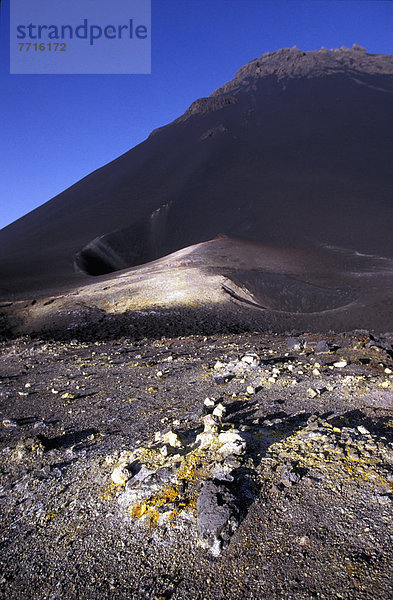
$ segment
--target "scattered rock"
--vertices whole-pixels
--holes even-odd
[[[2,425],[7,428],[15,428],[18,426],[17,422],[13,419],[8,418],[4,418],[2,421]]]
[[[220,420],[224,417],[226,413],[226,409],[225,406],[220,403],[214,408],[212,415]]]
[[[241,358],[241,362],[246,364],[249,366],[256,368],[260,363],[260,359],[258,355],[256,354],[247,354]]]
[[[63,393],[61,396],[62,399],[68,399],[72,400],[77,398],[77,395],[74,394],[69,392],[65,392],[67,393]]]
[[[315,348],[315,353],[326,353],[330,352],[330,351],[329,345],[326,340],[322,340],[318,342]]]
[[[345,359],[332,363],[335,368],[343,368],[347,366],[348,364],[348,363]]]
[[[215,404],[215,400],[210,398],[206,398],[204,401],[204,406],[209,409],[212,408],[214,408]]]
[[[369,435],[369,431],[362,425],[361,425],[357,427],[357,430],[363,435]]]
[[[295,484],[299,482],[305,475],[307,471],[303,468],[299,468],[297,465],[293,465],[289,464],[291,465],[286,465],[282,468],[281,473],[281,482],[284,487],[290,487]]]
[[[224,444],[218,449],[218,453],[225,458],[236,455],[240,455],[244,454],[246,446],[245,441],[235,440],[233,441],[229,441]]]
[[[183,443],[178,434],[172,431],[168,431],[163,437],[163,441],[165,445],[166,444],[174,448],[181,448],[183,447]]]
[[[132,472],[131,471],[127,466],[123,465],[116,467],[112,473],[111,477],[113,482],[117,485],[122,486],[124,486],[127,482],[132,476]]]
[[[299,338],[291,337],[293,338],[289,338],[287,342],[287,346],[288,350],[297,352],[301,350],[302,349],[304,345],[304,341]]]
[[[15,453],[17,459],[22,460],[26,458],[34,458],[42,456],[42,455],[45,450],[43,438],[40,434],[35,436],[23,436],[18,442],[16,446]]]

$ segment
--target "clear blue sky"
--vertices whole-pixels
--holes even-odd
[[[350,46],[355,42],[373,53],[393,53],[393,1],[253,0],[152,0],[152,75],[9,75],[9,0],[1,0],[0,28],[0,229],[57,194],[87,174],[125,152],[145,139],[151,130],[175,119],[197,98],[208,95],[219,86],[232,78],[239,67],[265,52],[295,45],[304,50]]]

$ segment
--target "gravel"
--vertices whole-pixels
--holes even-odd
[[[341,334],[302,334],[300,349],[288,348],[288,336],[253,333],[138,340],[120,338],[104,341],[58,340],[22,338],[0,342],[0,511],[0,599],[98,599],[257,599],[300,598],[386,599],[391,597],[393,547],[393,382],[392,335],[372,339],[365,331]],[[153,522],[131,513],[123,496],[138,473],[134,465],[115,482],[111,474],[141,448],[164,447],[163,467],[173,455],[187,453],[204,427],[207,417],[220,404],[218,433],[231,430],[245,441],[244,454],[222,457],[210,474],[197,469],[194,480],[175,490],[180,496],[189,492],[197,503],[168,520]],[[170,481],[174,471],[161,471],[158,491]],[[319,341],[325,341],[330,351],[317,351]],[[214,376],[231,374],[218,384]],[[218,557],[210,551],[220,545]],[[220,479],[223,470],[231,475]],[[247,386],[256,392],[249,396]]]

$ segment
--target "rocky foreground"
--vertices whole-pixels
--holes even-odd
[[[24,337],[0,343],[1,475],[0,599],[141,599],[162,600],[291,598],[392,599],[393,477],[393,335],[373,336],[366,331],[350,333],[293,337],[252,333],[133,341],[125,338],[101,342],[53,341]]]

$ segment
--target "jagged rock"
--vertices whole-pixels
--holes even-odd
[[[300,468],[296,465],[285,465],[281,472],[281,481],[282,485],[286,487],[290,487],[298,482],[303,478],[306,473],[306,469]]]
[[[29,437],[23,436],[17,444],[16,449],[16,457],[19,461],[29,457],[37,457],[42,456],[43,452],[45,451],[44,440],[43,436],[39,435]]]
[[[240,434],[237,430],[230,430],[225,432],[220,433],[218,439],[221,444],[224,444],[219,448],[218,452],[222,457],[227,458],[234,455],[236,456],[240,456],[245,453],[246,447],[246,441]]]
[[[295,351],[299,351],[302,349],[303,345],[303,340],[302,340],[298,338],[289,338],[287,342],[287,343],[288,350]]]
[[[214,408],[212,415],[217,418],[220,419],[226,414],[226,410],[225,406],[220,403]]]
[[[361,425],[357,427],[358,432],[362,434],[363,435],[369,435],[369,431],[362,425]]]
[[[324,340],[322,340],[318,342],[315,348],[315,353],[326,353],[330,351],[328,343]]]
[[[159,469],[155,471],[144,466],[142,466],[138,472],[127,482],[124,493],[119,498],[119,503],[125,508],[143,502],[161,490],[166,485],[170,482],[175,480],[176,474],[173,470],[166,468]]]
[[[204,431],[207,432],[216,432],[218,431],[219,423],[217,419],[213,415],[209,414],[202,418],[202,420],[204,427]]]
[[[128,480],[132,477],[132,473],[129,468],[125,465],[120,465],[116,467],[112,473],[111,477],[113,482],[117,485],[118,485],[122,486],[126,484]]]
[[[163,443],[170,446],[174,448],[182,448],[183,446],[183,442],[178,434],[172,431],[168,431],[163,437]]]
[[[232,482],[234,481],[234,477],[232,474],[232,468],[226,464],[220,463],[221,464],[215,466],[211,471],[211,475],[215,480],[227,482]]]
[[[214,443],[217,439],[217,433],[216,433],[212,431],[204,431],[197,435],[196,439],[196,443],[198,443],[201,449],[207,448]]]
[[[246,444],[244,441],[237,440],[228,442],[219,448],[218,453],[225,458],[232,455],[241,455],[245,453]]]
[[[207,408],[213,408],[215,405],[215,400],[211,398],[206,398],[204,401],[204,406]]]
[[[204,484],[197,501],[197,526],[199,539],[202,546],[210,551],[214,556],[218,556],[223,548],[228,542],[231,536],[237,527],[239,520],[239,510],[237,504],[236,498],[225,483],[209,480]]]
[[[260,363],[260,359],[258,355],[256,354],[247,354],[241,358],[242,363],[246,363],[248,366],[256,368],[259,364]]]
[[[217,361],[214,366],[215,371],[216,370],[219,370],[225,367],[225,364],[220,361]]]
[[[240,435],[239,431],[235,429],[219,433],[218,439],[221,444],[238,441],[246,443],[245,442],[244,438]]]

